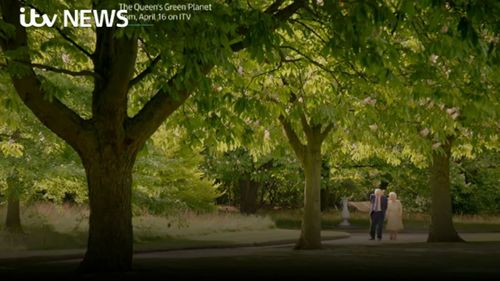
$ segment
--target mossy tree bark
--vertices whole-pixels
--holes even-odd
[[[21,182],[19,181],[17,173],[13,173],[7,177],[7,210],[5,224],[5,231],[12,233],[22,233],[23,231],[21,222],[20,203],[20,194],[19,190]]]
[[[250,179],[239,179],[240,195],[240,212],[243,214],[255,214],[258,208],[258,197],[259,183]],[[250,177],[248,174],[248,178]]]
[[[433,151],[433,161],[430,170],[430,185],[432,194],[431,211],[431,224],[429,229],[428,242],[461,242],[463,240],[458,234],[453,224],[452,217],[452,208],[450,186],[450,167],[451,149],[453,138],[449,137],[446,142],[442,147],[442,151]]]
[[[320,196],[322,164],[322,158],[321,147],[324,140],[333,128],[333,125],[328,125],[322,130],[321,124],[310,124],[303,114],[301,120],[302,128],[305,134],[306,144],[303,144],[290,123],[284,116],[280,116],[280,121],[286,133],[288,140],[301,164],[304,170],[305,176],[304,201],[304,209],[301,228],[301,235],[295,246],[296,249],[319,249],[322,247],[321,240],[321,196]]]

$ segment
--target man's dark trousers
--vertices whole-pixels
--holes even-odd
[[[370,235],[373,240],[375,237],[375,232],[377,235],[377,239],[382,239],[382,233],[384,220],[385,212],[381,211],[372,211],[371,214],[371,218]]]

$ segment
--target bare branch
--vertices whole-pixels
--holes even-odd
[[[11,60],[14,62],[20,63],[29,66],[33,68],[36,68],[57,73],[61,73],[73,76],[87,76],[98,77],[98,74],[90,70],[86,70],[76,71],[59,68],[57,68],[52,66],[36,63],[30,63],[25,61],[15,60]],[[5,67],[7,67],[7,64],[0,64],[0,66]]]
[[[150,61],[152,61],[153,60],[150,54],[146,49],[146,44],[142,38],[140,36],[138,39],[141,44],[141,48],[144,52]]]
[[[283,54],[280,54],[281,59],[279,64],[275,67],[271,69],[260,73],[253,76],[252,77],[246,86],[245,89],[248,89],[250,86],[254,81],[256,79],[261,76],[267,75],[277,71],[282,67],[284,62],[287,63],[292,63],[301,59],[294,60],[296,59],[286,59]]]
[[[66,34],[58,27],[56,27],[56,29],[61,36],[62,37],[72,45],[79,50],[84,54],[91,59],[93,58],[92,54],[83,47],[77,43],[77,42],[72,39]]]
[[[302,26],[308,30],[312,33],[325,44],[329,43],[315,30],[311,27],[301,21],[297,19],[291,19],[291,22],[293,22],[297,23]]]
[[[93,55],[83,47],[74,40],[64,33],[62,29],[58,27],[54,27],[56,30],[61,36],[62,37],[72,45],[84,54],[91,59],[92,59]],[[29,4],[28,6],[36,10],[38,14],[45,15],[45,13],[32,4]]]
[[[129,82],[129,87],[131,87],[138,83],[139,82],[149,74],[151,73],[156,65],[161,59],[160,55],[159,55],[155,57],[155,58],[146,68]]]
[[[280,46],[280,48],[293,50],[293,51],[297,53],[303,57],[308,61],[314,65],[318,67],[331,75],[334,80],[335,80],[337,84],[341,86],[342,85],[336,76],[333,70],[332,70],[320,63],[310,57],[296,48],[291,46]]]

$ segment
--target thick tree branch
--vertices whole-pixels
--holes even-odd
[[[127,137],[132,140],[138,145],[142,145],[171,114],[182,105],[185,101],[192,93],[192,89],[188,89],[183,86],[191,84],[196,86],[196,81],[183,81],[183,77],[182,73],[178,73],[169,80],[166,86],[158,91],[144,106],[140,112],[126,122]],[[204,73],[208,73],[212,67],[207,67],[204,71]]]
[[[96,79],[94,85],[94,90],[92,96],[92,119],[96,121],[95,125],[101,128],[106,127],[107,130],[116,134],[114,138],[118,140],[125,136],[124,123],[129,118],[127,114],[128,105],[129,83],[133,76],[135,68],[138,45],[136,36],[117,36],[117,29],[97,27],[96,30],[96,46],[93,61],[95,72],[99,73],[101,79]]]
[[[281,23],[286,21],[288,19],[300,9],[306,7],[308,1],[304,0],[295,0],[293,3],[286,7],[280,10],[273,14],[273,16],[277,21]]]
[[[312,128],[308,122],[304,112],[302,111],[300,114],[300,118],[301,124],[305,133],[309,140],[311,138],[313,133]]]
[[[280,115],[279,120],[282,125],[290,144],[296,155],[301,162],[302,163],[304,163],[305,159],[306,146],[302,143],[293,128],[288,120],[282,115]]]
[[[321,141],[324,141],[329,134],[333,129],[334,128],[334,124],[333,123],[329,123],[326,128],[322,131],[320,137]]]
[[[16,73],[10,73],[10,75],[17,93],[24,103],[37,116],[39,120],[60,137],[62,138],[79,152],[90,142],[89,139],[90,125],[76,113],[70,109],[55,97],[48,99],[42,90],[41,84],[31,66],[31,59],[28,51],[27,34],[25,29],[20,25],[19,16],[19,11],[20,7],[18,1],[14,0],[4,0],[0,2],[2,17],[5,22],[15,27],[15,33],[13,37],[9,38],[3,37],[0,41],[0,46],[4,52],[11,51],[18,53],[16,60],[23,61],[23,64],[7,59],[7,65],[16,64],[25,69],[22,76]]]
[[[146,68],[129,82],[129,87],[131,87],[138,83],[139,82],[149,74],[153,71],[154,68],[160,60],[161,59],[160,55],[159,55],[155,57],[155,58]]]
[[[277,24],[280,24],[288,19],[300,9],[306,6],[307,2],[306,0],[296,0],[291,4],[287,6],[280,10],[278,10],[279,6],[282,4],[280,0],[276,0],[271,6],[266,9],[267,13],[272,15],[275,20]],[[235,52],[242,50],[249,46],[252,42],[248,39],[244,40],[231,44],[231,49]],[[243,35],[249,31],[245,28],[240,28],[239,34]],[[277,28],[279,26],[275,26],[271,29]]]
[[[270,14],[274,14],[284,2],[286,0],[276,0],[275,2],[268,7],[265,11],[265,13]]]
[[[142,145],[156,130],[164,121],[167,117],[171,115],[176,109],[180,107],[191,94],[196,85],[198,85],[199,81],[185,81],[181,72],[173,76],[164,88],[159,90],[144,106],[134,117],[128,119],[125,125],[127,132],[127,137],[138,145]],[[283,22],[293,15],[296,11],[305,6],[307,2],[304,0],[295,0],[293,3],[274,13],[273,16],[278,22]],[[244,40],[231,45],[231,49],[235,52],[239,51],[247,47],[251,42]],[[215,65],[200,65],[201,72],[206,75]],[[189,90],[186,86],[188,85],[192,86]],[[274,28],[278,28],[277,24]],[[243,36],[245,31],[243,30]]]

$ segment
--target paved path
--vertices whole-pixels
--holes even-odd
[[[351,233],[350,237],[345,239],[328,241],[324,242],[326,244],[342,244],[347,245],[351,244],[366,245],[374,245],[381,244],[383,245],[390,244],[413,243],[426,242],[428,234],[426,233],[402,233],[398,235],[398,240],[390,240],[387,234],[383,240],[379,241],[375,240],[369,240],[368,234],[356,233]],[[470,242],[489,241],[500,241],[500,233],[464,233],[459,235],[465,240]]]
[[[236,248],[256,246],[268,246],[285,245],[294,243],[300,235],[300,230],[276,229],[268,229],[270,230],[247,231],[214,233],[202,235],[181,236],[179,241],[174,240],[164,243],[161,241],[153,241],[142,244],[135,245],[135,249],[136,253],[151,252],[159,252],[180,251],[193,249],[197,251],[204,249],[217,249]],[[34,261],[53,260],[82,258],[86,249],[63,249],[61,250],[28,250],[6,251],[0,251],[0,263],[25,260],[28,261]],[[337,231],[322,231],[322,236],[324,241],[348,238],[350,233]],[[186,239],[192,242],[185,242]]]
[[[202,248],[186,249],[155,249],[151,251],[139,252],[134,255],[135,258],[183,258],[204,257],[253,255],[257,253],[270,251],[287,252],[293,251],[294,241],[298,238],[299,231],[293,231],[281,230],[279,237],[273,237],[270,241],[266,241],[265,237],[256,232],[248,232],[243,243],[240,236],[238,241],[231,241],[231,233],[225,234],[222,237],[231,242],[237,244],[217,244],[217,241],[221,241],[220,235],[206,236],[205,241],[215,240],[213,244],[208,244]],[[346,233],[326,231],[322,234],[325,239],[322,243],[326,246],[345,245],[376,246],[380,246],[401,244],[418,243],[426,242],[427,237],[427,233],[403,233],[399,235],[398,240],[390,240],[385,237],[382,241],[372,240],[368,240],[368,234],[360,233],[352,233],[348,237]],[[46,250],[11,252],[2,252],[0,255],[0,263],[25,260],[37,262],[39,261],[80,259],[84,255],[85,249],[69,249],[67,250]],[[465,233],[460,236],[469,242],[482,241],[500,241],[500,233]]]
[[[293,251],[293,244],[270,245],[254,247],[220,248],[162,251],[158,252],[138,253],[134,255],[134,272],[78,275],[75,271],[82,257],[73,257],[17,261],[11,261],[4,264],[0,258],[0,278],[7,277],[11,279],[53,279],[115,280],[119,279],[142,280],[251,280],[283,279],[288,280],[333,280],[337,279],[356,280],[373,279],[373,272],[381,272],[384,280],[427,280],[431,277],[435,280],[500,280],[500,269],[497,263],[500,259],[500,233],[468,233],[461,236],[468,241],[492,241],[488,243],[424,243],[427,237],[425,233],[405,233],[400,235],[399,240],[369,241],[366,233],[353,233],[349,238],[324,241],[325,250]]]
[[[254,247],[223,248],[211,249],[197,249],[159,252],[141,253],[135,255],[135,258],[141,259],[142,258],[171,258],[175,259],[182,258],[213,257],[231,257],[251,255],[266,253],[284,253],[293,251],[293,244],[282,244],[278,245],[270,245]],[[346,245],[375,246],[385,247],[383,246],[402,244],[422,243],[426,242],[427,237],[427,233],[403,233],[399,235],[398,240],[389,240],[387,237],[380,241],[376,240],[369,240],[368,234],[357,233],[353,233],[347,238],[323,241],[324,246]],[[465,233],[460,236],[469,242],[490,241],[500,241],[500,233]],[[310,251],[313,253],[316,251]]]

